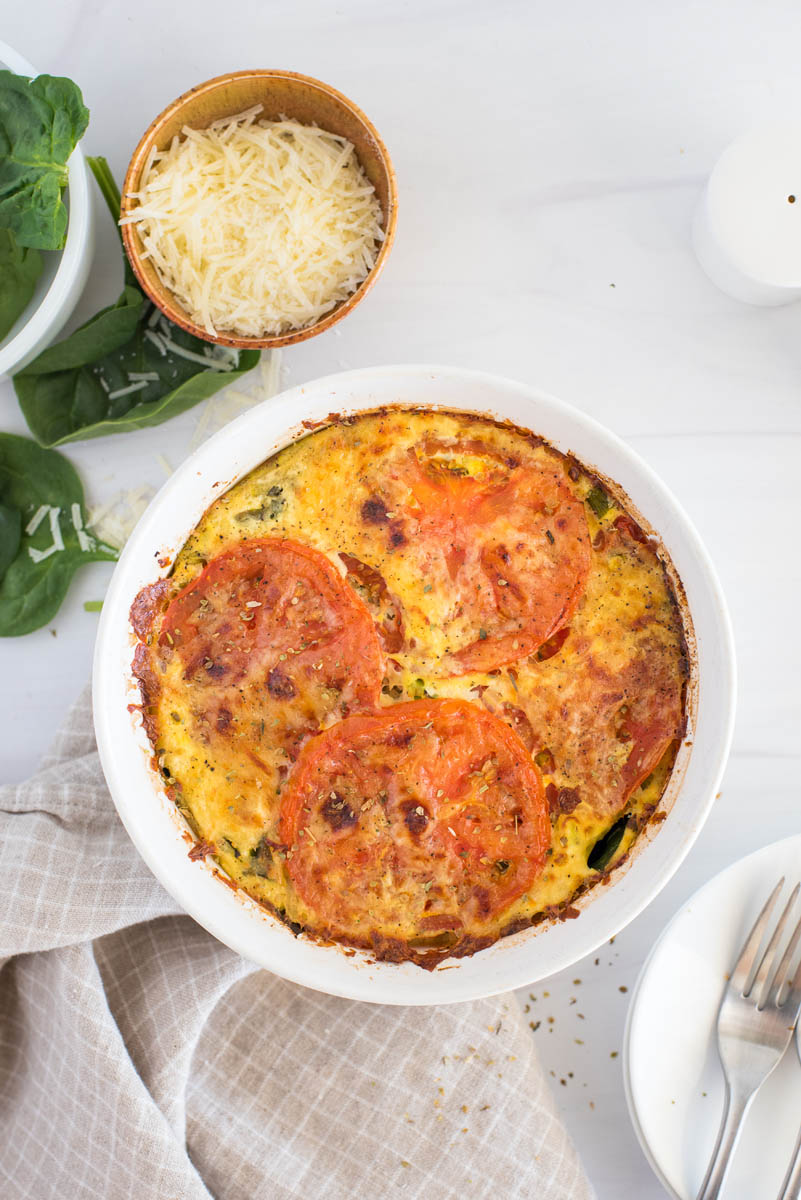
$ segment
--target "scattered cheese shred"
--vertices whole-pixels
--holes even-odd
[[[135,489],[119,492],[102,505],[90,510],[87,520],[87,524],[101,541],[118,548],[124,545],[154,494],[154,489],[148,484]]]
[[[49,517],[50,530],[53,540],[51,545],[43,550],[28,546],[28,553],[33,563],[39,563],[52,555],[65,549],[59,521],[61,508],[52,506],[42,506]],[[26,533],[35,531],[36,526],[42,522],[41,507],[26,528]],[[35,520],[37,525],[31,530]]]
[[[354,292],[373,267],[382,238],[380,205],[348,139],[290,120],[257,120],[261,105],[199,131],[186,127],[165,151],[155,153],[145,171],[136,209],[120,223],[136,223],[145,248],[160,277],[190,315],[212,335],[223,329],[245,336],[275,335],[310,325]]]
[[[60,519],[61,507],[51,507],[49,513],[49,522],[54,544],[57,550],[60,551],[64,549],[64,544],[60,527]]]
[[[199,409],[199,418],[188,448],[190,452],[231,420],[249,408],[274,396],[284,384],[281,350],[273,350],[262,354],[259,368],[211,397]],[[91,509],[86,521],[95,538],[121,549],[156,492],[152,486],[146,484],[134,489],[119,491],[104,503]],[[223,347],[213,347],[209,365],[217,365],[233,352]],[[172,474],[172,464],[159,452],[155,457],[167,477]],[[32,518],[41,523],[50,507],[46,505]],[[145,330],[146,336],[160,337],[154,329]],[[73,511],[73,523],[80,542],[81,538]],[[248,391],[241,390],[247,383],[252,383]],[[56,552],[52,547],[45,555]]]
[[[110,401],[141,390],[147,387],[147,380],[140,380],[122,388],[117,389],[108,393],[108,398]]]
[[[25,533],[29,536],[33,535],[46,516],[49,510],[50,505],[44,504],[38,508],[31,519],[25,527]]]
[[[225,372],[233,370],[235,364],[227,359],[218,359],[211,356],[198,354],[181,346],[164,333],[161,339],[165,347],[175,356],[204,366],[204,367]]]
[[[73,528],[77,536],[80,548],[84,552],[94,549],[95,545],[94,539],[88,535],[83,526],[83,522],[80,504],[76,502],[71,505],[71,517]]]
[[[158,349],[162,356],[165,356],[167,351],[162,337],[150,328],[149,328],[144,331],[144,336],[148,338]]]
[[[46,559],[58,551],[58,547],[54,544],[44,550],[39,550],[34,547],[28,547],[28,554],[34,563],[38,563]]]
[[[213,396],[208,400],[201,413],[189,447],[190,451],[195,449],[210,436],[248,409],[276,395],[282,386],[282,353],[279,349],[262,353],[259,370],[253,376],[255,387],[248,391],[242,390],[242,384],[251,379],[250,375]]]

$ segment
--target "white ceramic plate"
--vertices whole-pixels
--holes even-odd
[[[284,393],[241,416],[201,447],[167,482],[140,521],[117,566],[103,608],[96,647],[94,673],[95,725],[102,764],[118,811],[135,844],[154,873],[190,914],[233,949],[288,979],[331,993],[383,1003],[434,1004],[475,998],[521,987],[563,968],[590,952],[634,918],[667,882],[694,842],[717,792],[730,741],[735,699],[733,642],[727,613],[711,563],[688,519],[653,472],[624,443],[582,413],[528,386],[488,375],[451,368],[402,366],[373,368],[327,377]],[[208,505],[235,481],[303,432],[302,420],[322,421],[331,411],[352,412],[398,403],[490,413],[529,428],[621,484],[648,527],[658,530],[683,581],[698,643],[690,684],[693,718],[667,790],[668,820],[644,832],[639,850],[611,885],[583,897],[580,918],[518,933],[479,953],[427,972],[410,964],[374,963],[367,957],[299,938],[245,897],[220,883],[208,862],[190,863],[178,815],[149,764],[151,750],[138,719],[126,708],[140,698],[130,669],[133,641],[127,614],[138,589],[167,572],[158,563],[171,561]]]
[[[801,834],[768,846],[733,864],[700,889],[670,923],[651,953],[641,973],[631,1001],[625,1036],[624,1071],[627,1098],[635,1130],[648,1160],[669,1194],[682,1200],[693,1200],[701,1186],[716,1140],[724,1098],[724,1082],[716,1045],[717,1013],[727,975],[774,884],[784,874],[791,885],[801,876]],[[776,1200],[801,1122],[801,1068],[794,1045],[764,1085],[751,1108],[724,1190],[731,1200]]]
[[[0,377],[18,371],[55,339],[70,316],[86,283],[93,253],[93,225],[88,173],[81,149],[77,147],[69,159],[68,168],[69,183],[63,198],[69,209],[67,236],[63,251],[43,252],[44,266],[32,299],[4,339],[0,340]],[[40,73],[24,58],[9,46],[0,41],[0,66],[20,75],[34,77]]]

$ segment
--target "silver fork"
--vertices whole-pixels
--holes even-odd
[[[801,933],[801,920],[796,924],[783,955],[779,956],[780,944],[801,885],[795,886],[761,957],[758,952],[768,927],[773,909],[784,883],[783,877],[773,890],[752,929],[733,969],[721,1001],[717,1028],[719,1053],[726,1081],[724,1113],[714,1152],[697,1200],[715,1200],[720,1194],[745,1116],[757,1091],[779,1062],[789,1044],[801,1004],[801,969],[790,979],[790,968]]]
[[[800,1130],[794,1149],[779,1195],[777,1200],[800,1200],[801,1196],[801,1132]],[[801,1028],[797,1023],[796,1028],[796,1048],[799,1058],[801,1058],[801,1046],[799,1030]]]

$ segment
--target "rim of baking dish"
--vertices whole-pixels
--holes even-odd
[[[93,679],[95,727],[100,758],[118,813],[141,856],[166,889],[193,918],[235,951],[288,980],[335,995],[379,1003],[421,1005],[465,1001],[527,986],[568,966],[592,952],[636,917],[668,882],[693,845],[714,802],[732,739],[736,693],[734,641],[726,605],[712,562],[690,520],[654,471],[624,442],[586,414],[533,387],[481,372],[441,366],[406,365],[369,368],[328,376],[291,389],[252,408],[208,440],[165,483],[137,525],[118,562],[103,606],[95,651]],[[229,882],[212,861],[189,861],[190,835],[152,764],[152,752],[137,711],[128,710],[141,699],[130,666],[135,641],[129,620],[130,603],[142,586],[167,575],[178,551],[208,506],[241,477],[334,412],[355,413],[389,405],[479,413],[529,428],[622,489],[635,513],[658,535],[678,574],[694,631],[690,630],[689,723],[663,800],[669,819],[645,829],[626,865],[615,873],[612,886],[592,889],[576,903],[582,912],[578,920],[548,922],[520,932],[464,959],[448,960],[429,972],[409,963],[375,962],[369,954],[299,936]]]

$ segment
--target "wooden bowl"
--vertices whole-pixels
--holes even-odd
[[[122,225],[122,235],[129,261],[144,292],[171,321],[200,339],[228,346],[251,349],[279,347],[303,341],[330,328],[354,308],[369,291],[386,262],[394,237],[397,209],[396,181],[391,159],[374,126],[355,104],[329,85],[298,73],[276,70],[247,70],[214,78],[191,89],[168,106],[147,129],[132,156],[123,185],[121,215],[128,216],[135,210],[142,172],[152,148],[165,149],[184,126],[203,129],[216,120],[263,104],[263,118],[273,120],[286,116],[308,125],[313,124],[350,140],[381,205],[384,238],[371,271],[355,292],[314,323],[277,336],[247,337],[224,331],[213,336],[195,322],[160,279],[151,261],[143,256],[144,247],[134,224]]]

